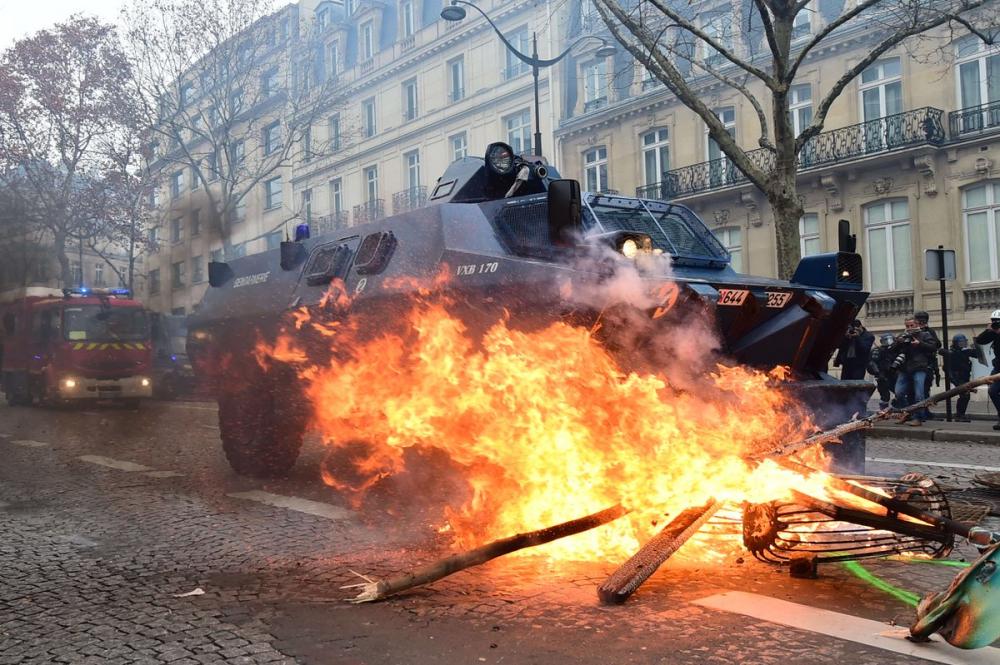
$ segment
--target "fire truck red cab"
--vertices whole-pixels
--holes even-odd
[[[65,289],[61,292],[51,289],[30,287],[0,296],[0,367],[3,390],[10,405],[29,405],[35,402],[67,402],[81,400],[119,400],[132,402],[152,396],[151,364],[152,358],[149,328],[145,310],[139,302],[131,299],[127,289]]]

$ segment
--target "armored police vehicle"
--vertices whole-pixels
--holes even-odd
[[[648,330],[631,336],[628,344],[617,343],[609,324],[607,342],[628,366],[656,364],[655,344],[646,344],[660,326],[674,325],[696,310],[711,314],[727,355],[741,363],[766,368],[788,366],[800,398],[814,410],[821,426],[862,411],[873,386],[867,382],[839,382],[826,373],[828,360],[868,295],[862,292],[862,262],[844,221],[840,228],[840,251],[803,258],[791,282],[737,274],[725,249],[691,209],[675,203],[580,191],[577,181],[563,179],[539,157],[516,155],[507,144],[493,143],[482,158],[468,157],[453,163],[436,183],[426,207],[312,238],[305,229],[278,249],[209,266],[210,287],[198,311],[189,318],[188,351],[197,373],[218,398],[222,446],[233,468],[241,474],[264,476],[287,473],[296,460],[310,415],[295,369],[277,361],[263,368],[253,353],[259,340],[273,340],[288,310],[305,307],[315,312],[334,279],[342,282],[351,302],[344,316],[375,333],[393,328],[418,289],[446,273],[449,302],[471,331],[483,330],[504,315],[512,326],[540,327],[561,319],[589,325],[615,308],[614,302],[594,302],[618,262],[635,262],[649,291],[671,301],[641,312]],[[832,448],[842,468],[861,470],[864,458],[863,440],[857,439]]]

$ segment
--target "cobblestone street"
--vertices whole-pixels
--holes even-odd
[[[473,663],[777,663],[1000,662],[996,648],[962,654],[942,644],[919,646],[892,637],[903,651],[879,647],[876,631],[846,639],[694,603],[734,590],[880,622],[883,631],[910,624],[914,610],[832,564],[822,567],[818,580],[800,580],[736,551],[710,563],[677,556],[621,607],[599,605],[595,590],[618,562],[554,566],[533,557],[510,557],[451,577],[386,602],[358,606],[343,602],[352,594],[339,587],[359,580],[353,572],[383,577],[444,554],[447,545],[420,513],[358,512],[320,479],[322,450],[312,441],[290,478],[263,483],[232,474],[219,449],[214,405],[199,403],[149,403],[139,412],[101,408],[88,411],[0,408],[0,663]],[[869,475],[893,475],[920,470],[953,487],[966,486],[975,472],[1000,466],[1000,446],[874,438],[868,442]],[[864,564],[875,574],[911,592],[945,590],[956,568],[882,561]],[[976,550],[963,546],[951,558],[973,558]]]

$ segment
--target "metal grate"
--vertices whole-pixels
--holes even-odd
[[[501,209],[497,218],[497,225],[503,240],[514,253],[521,255],[538,256],[549,256],[552,251],[552,246],[549,236],[547,210],[547,202],[541,201],[524,204],[508,205]]]

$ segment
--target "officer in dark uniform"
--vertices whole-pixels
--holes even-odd
[[[992,374],[1000,373],[1000,344],[996,344],[1000,339],[1000,309],[992,312],[990,326],[975,338],[976,343],[982,345],[992,344],[994,356],[992,362]],[[1000,417],[1000,382],[996,382],[989,385],[988,394]],[[995,430],[1000,430],[1000,421],[992,427]]]
[[[972,359],[978,355],[975,350],[968,348],[968,338],[962,334],[956,334],[952,339],[951,347],[947,350],[940,350],[938,354],[947,355],[949,378],[953,386],[961,385],[970,381],[972,372]],[[970,422],[970,419],[965,414],[972,395],[967,392],[958,397],[955,421]]]
[[[932,385],[941,386],[941,375],[940,368],[936,354],[931,357],[926,378],[926,383],[924,393],[925,396],[929,396],[932,391]],[[929,327],[929,313],[925,311],[915,311],[913,317],[919,325],[920,329],[929,333],[933,338],[939,351],[944,346],[934,330]]]
[[[890,351],[896,341],[893,333],[886,333],[880,336],[880,344],[872,349],[868,369],[869,373],[875,377],[880,403],[880,410],[888,407],[892,399],[892,392],[895,386],[898,371],[892,366],[897,354]]]

